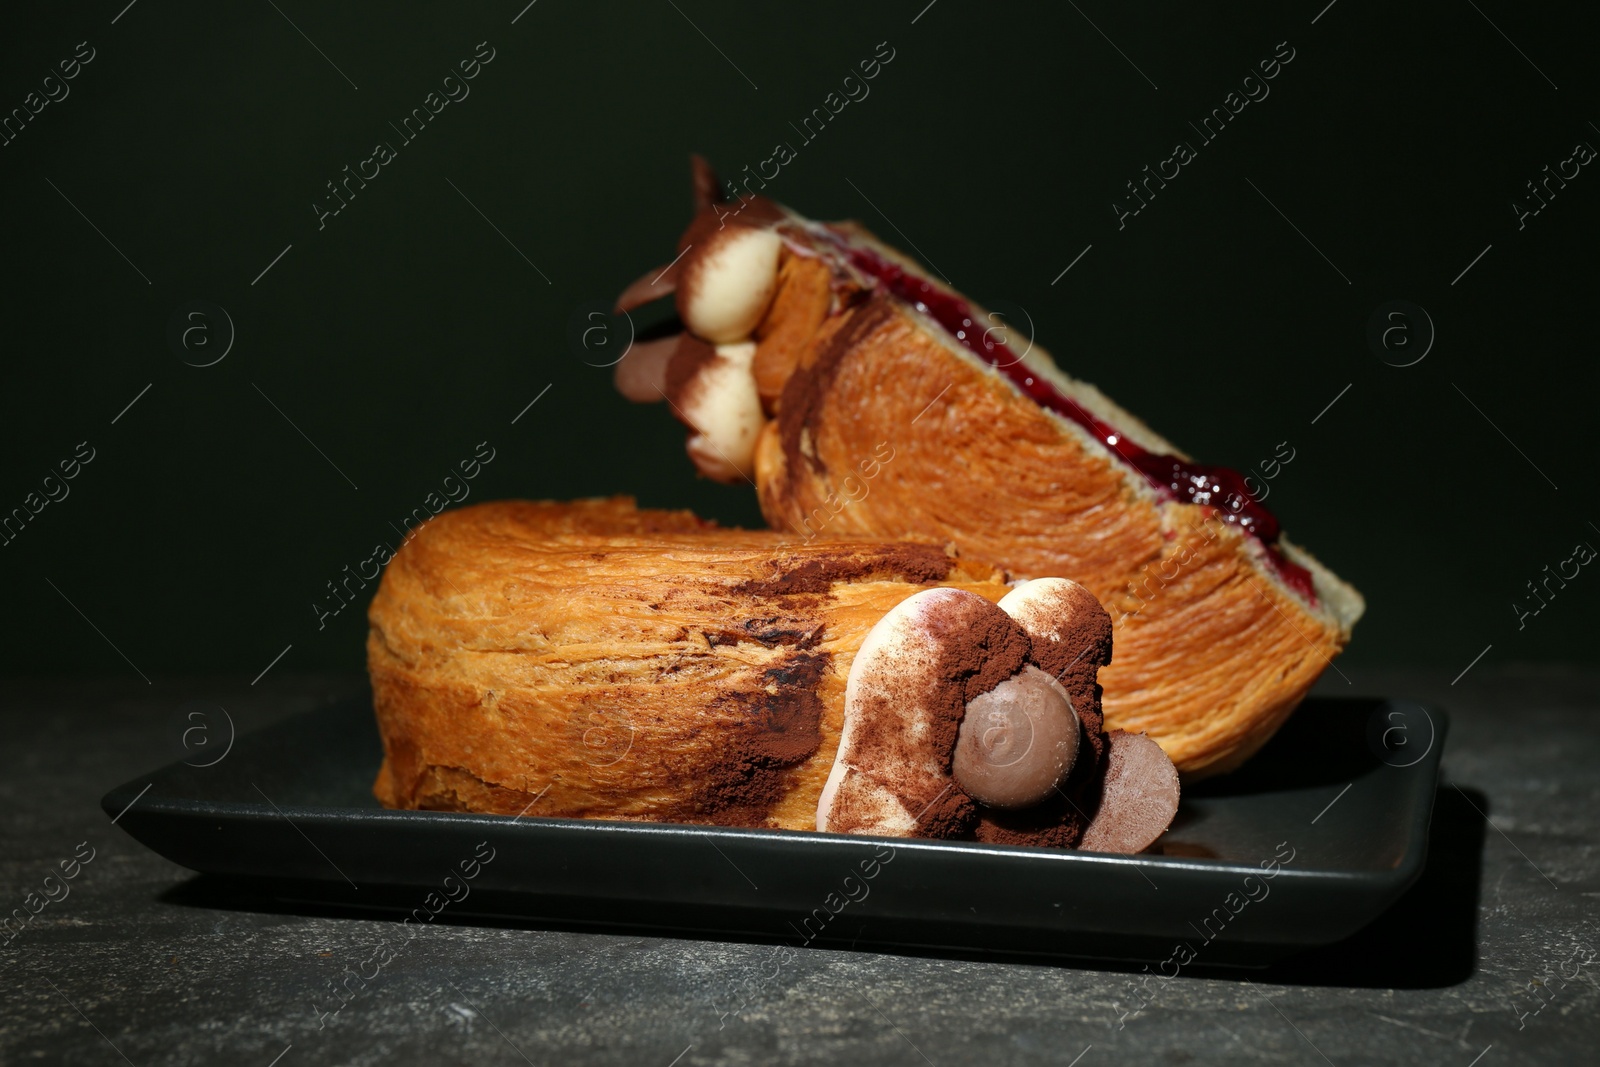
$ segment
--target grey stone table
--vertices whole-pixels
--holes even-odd
[[[134,843],[98,809],[103,791],[174,758],[174,712],[190,699],[216,700],[244,730],[360,689],[360,679],[279,677],[253,688],[241,682],[0,684],[0,883],[5,912],[54,897],[1,951],[0,1064],[524,1064],[933,1064],[1204,1064],[1219,1063],[1536,1065],[1600,1062],[1600,987],[1595,983],[1600,829],[1600,674],[1553,668],[1492,671],[1481,665],[1453,688],[1447,672],[1350,673],[1324,682],[1327,693],[1408,696],[1446,708],[1452,717],[1426,875],[1396,907],[1352,940],[1258,972],[1184,971],[1131,1016],[1135,969],[803,948],[774,982],[746,983],[765,970],[774,946],[560,929],[532,923],[434,926],[336,1017],[319,1019],[314,999],[345,960],[383,940],[394,921],[262,906],[205,893],[203,880]]]

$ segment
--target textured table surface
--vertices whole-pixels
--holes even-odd
[[[0,684],[0,886],[7,911],[44,906],[1,950],[0,1064],[588,1064],[1081,1064],[1127,1063],[1538,1064],[1595,1062],[1600,990],[1596,983],[1600,781],[1600,675],[1552,668],[1495,671],[1479,668],[1452,688],[1447,672],[1359,673],[1324,681],[1326,693],[1408,696],[1445,708],[1452,717],[1426,875],[1392,911],[1350,941],[1260,972],[1190,971],[1137,992],[1138,969],[805,949],[766,980],[774,946],[583,932],[524,924],[434,926],[335,1017],[320,1018],[314,1004],[345,961],[385,939],[394,922],[270,908],[205,891],[203,880],[134,843],[98,809],[105,790],[174,758],[175,717],[189,699],[223,704],[243,731],[359,688],[359,680],[281,677],[252,688],[240,682]]]

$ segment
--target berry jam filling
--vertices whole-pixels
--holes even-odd
[[[1044,379],[1034,376],[1005,343],[991,336],[999,331],[977,325],[971,305],[864,248],[851,246],[831,231],[824,231],[858,270],[878,281],[886,290],[936,320],[954,339],[1005,376],[1037,403],[1085,429],[1141,474],[1156,491],[1168,499],[1215,508],[1222,519],[1256,538],[1263,546],[1282,580],[1313,604],[1317,603],[1310,571],[1288,559],[1277,545],[1280,523],[1247,489],[1244,477],[1232,468],[1206,465],[1147,450],[1091,414]]]

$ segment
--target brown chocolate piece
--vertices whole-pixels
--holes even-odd
[[[1084,732],[1073,771],[1054,796],[1033,808],[1017,811],[982,809],[976,835],[979,840],[994,844],[1074,847],[1099,803],[1107,739],[1103,729],[1097,670],[1110,662],[1112,653],[1112,625],[1108,614],[1093,595],[1077,583],[1058,579],[1045,579],[1024,584],[1001,601],[1030,635],[1032,661],[1066,689]]]
[[[617,298],[614,307],[614,314],[629,311],[676,292],[679,278],[679,260],[670,264],[653,268],[628,285]]]
[[[952,772],[961,789],[988,808],[1020,809],[1034,806],[1054,794],[1072,768],[1079,748],[1080,725],[1065,692],[1048,675],[1031,665],[968,703],[952,760]]]
[[[682,333],[648,340],[636,340],[615,367],[613,372],[615,388],[627,399],[637,403],[659,402],[666,394],[668,367],[683,338]]]
[[[1115,730],[1108,735],[1108,753],[1099,804],[1081,838],[1078,847],[1084,850],[1128,854],[1140,852],[1152,845],[1168,828],[1178,809],[1180,788],[1177,771],[1161,747],[1147,735]]]

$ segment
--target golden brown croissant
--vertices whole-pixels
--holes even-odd
[[[1115,618],[1117,659],[1102,675],[1108,725],[1150,734],[1188,776],[1233,769],[1266,742],[1344,645],[1364,606],[1360,594],[1287,539],[1236,471],[1198,464],[1090,385],[1062,374],[1042,347],[1014,352],[988,313],[855,224],[817,224],[757,195],[720,202],[711,172],[696,160],[701,209],[680,243],[680,257],[658,282],[631,285],[618,304],[625,309],[674,291],[685,332],[635,349],[618,365],[618,387],[635,400],[666,398],[691,430],[688,450],[703,474],[730,481],[753,476],[768,523],[803,535],[913,537],[949,543],[1024,576],[1063,575],[1085,584]]]
[[[1111,653],[1109,618],[1083,587],[1059,579],[1008,585],[1001,573],[925,544],[871,540],[834,541],[717,528],[685,512],[639,511],[622,498],[562,503],[501,502],[447,512],[420,528],[389,564],[369,611],[369,669],[386,757],[373,791],[387,806],[550,816],[662,821],[1073,845],[1088,826],[1095,849],[1137,852],[1164,830],[1177,804],[1176,774],[1169,765],[1126,771],[1150,742],[1138,735],[1103,733],[1095,677]]]

